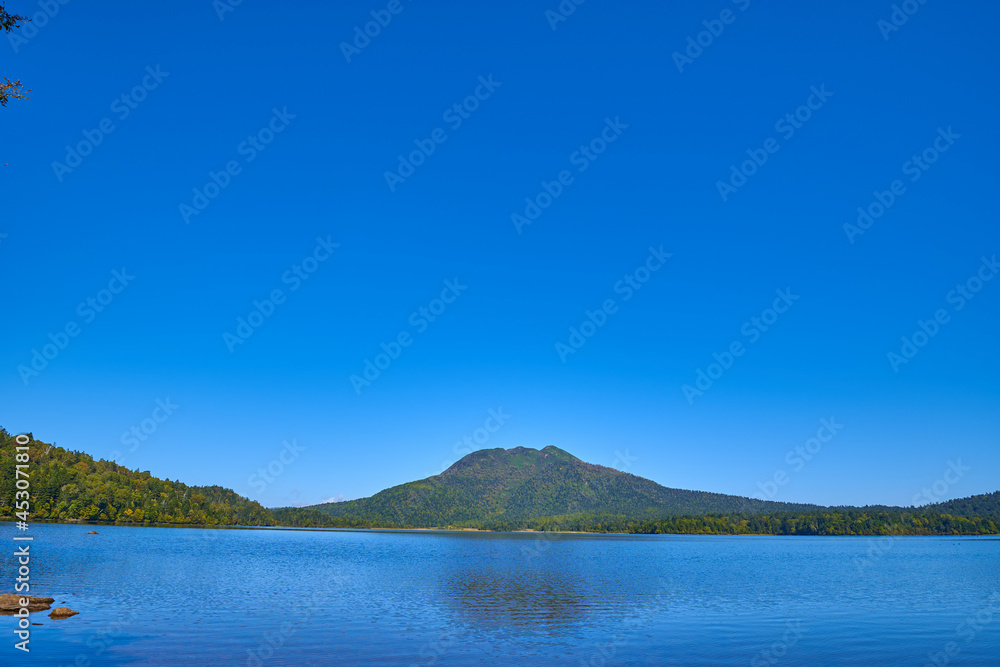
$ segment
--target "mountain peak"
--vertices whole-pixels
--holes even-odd
[[[582,461],[568,452],[553,445],[549,445],[540,450],[543,454],[552,455],[574,461]]]
[[[539,465],[550,461],[581,462],[577,457],[557,447],[550,445],[540,450],[523,446],[519,446],[508,449],[494,448],[476,450],[468,454],[444,471],[441,475],[447,475],[465,471],[490,467],[502,467],[506,466],[523,467]]]

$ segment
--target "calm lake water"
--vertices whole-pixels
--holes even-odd
[[[33,524],[32,593],[50,596],[81,614],[60,622],[35,614],[30,656],[13,649],[15,618],[3,616],[0,665],[478,665],[914,665],[1000,665],[1000,540],[953,538],[832,538],[637,536],[270,530],[217,530],[99,526],[100,536],[86,536],[92,526]],[[14,565],[5,555],[0,591],[11,591]],[[3,553],[13,553],[13,525],[2,524]]]

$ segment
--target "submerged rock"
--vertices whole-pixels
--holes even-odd
[[[52,610],[49,617],[55,620],[61,619],[68,618],[79,613],[67,607],[60,607]]]
[[[21,598],[27,598],[28,602],[27,609],[31,612],[43,611],[49,609],[55,598],[40,597],[16,594],[0,594],[0,614],[7,615],[13,614],[20,610],[22,606],[20,602]]]

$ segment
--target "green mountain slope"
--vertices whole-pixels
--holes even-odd
[[[942,502],[931,506],[934,512],[956,516],[979,517],[1000,522],[1000,490],[991,494],[984,494]]]
[[[275,525],[275,520],[271,512],[259,504],[220,486],[198,487],[156,478],[148,472],[133,471],[109,461],[92,459],[89,455],[42,443],[32,437],[28,445],[27,473],[30,484],[30,520],[58,520],[113,521],[127,523],[176,523],[222,525]],[[16,488],[15,471],[16,439],[0,427],[0,516],[14,517]]]
[[[439,475],[389,488],[369,498],[312,506],[334,517],[374,522],[384,525],[423,527],[524,524],[527,520],[553,516],[586,515],[626,516],[638,520],[684,515],[694,516],[718,513],[804,511],[820,509],[816,506],[762,501],[721,494],[668,488],[646,479],[610,468],[587,463],[556,447],[550,446],[540,450],[524,448],[479,450],[466,456]]]

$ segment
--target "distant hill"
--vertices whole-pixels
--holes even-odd
[[[376,528],[474,528],[496,530],[519,529],[640,533],[871,535],[997,534],[1000,523],[1000,492],[955,500],[920,508],[866,507],[829,507],[760,501],[736,496],[663,487],[647,479],[583,461],[556,447],[481,450],[471,453],[439,475],[387,489],[369,498],[302,508],[268,508],[219,486],[198,487],[164,479],[30,438],[29,453],[31,505],[30,520],[117,522],[115,523]],[[15,440],[0,427],[0,518],[14,518],[16,509]]]
[[[991,494],[985,494],[947,501],[928,506],[934,513],[946,514],[955,516],[976,517],[993,520],[1000,523],[1000,490]]]
[[[969,534],[997,533],[1000,522],[1000,492],[918,508],[886,507],[828,507],[767,501],[715,493],[667,488],[647,479],[583,461],[551,445],[541,450],[525,448],[479,450],[468,455],[438,475],[392,487],[367,498],[309,507],[329,515],[335,525],[414,528],[449,527],[500,530],[522,529],[654,533],[786,534],[846,535]]]

